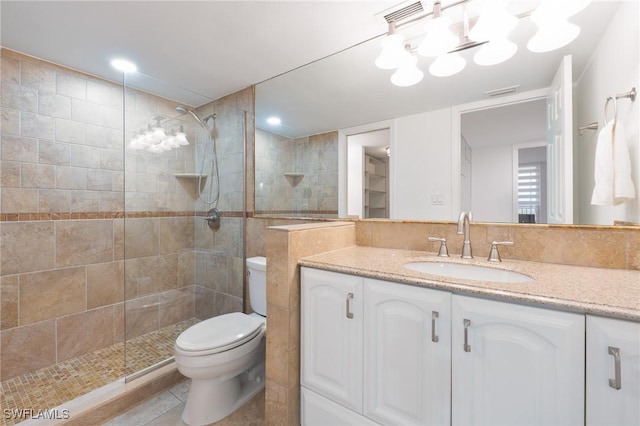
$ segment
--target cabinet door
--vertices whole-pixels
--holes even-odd
[[[365,334],[364,341],[365,366],[364,383],[364,415],[383,424],[450,424],[450,376],[451,358],[450,325],[451,293],[370,279],[364,279]]]
[[[591,316],[587,316],[587,350],[586,359],[587,405],[586,409],[587,425],[640,425],[640,323]]]
[[[301,426],[329,426],[346,425],[363,426],[376,425],[378,424],[357,413],[356,413],[335,402],[323,397],[312,391],[302,386],[301,391]]]
[[[584,345],[585,321],[583,315],[454,295],[452,303],[452,425],[459,425],[561,425],[584,425]]]
[[[363,343],[362,290],[362,278],[354,276],[302,267],[301,312],[301,384],[360,413],[362,412],[362,347]]]

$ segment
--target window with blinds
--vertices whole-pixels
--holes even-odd
[[[520,223],[539,223],[539,219],[542,202],[542,163],[524,163],[519,164],[518,175],[518,215]]]

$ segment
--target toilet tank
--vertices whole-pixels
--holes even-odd
[[[249,293],[250,303],[253,311],[263,316],[266,316],[266,258],[261,256],[255,257],[247,258],[246,262],[249,278]]]

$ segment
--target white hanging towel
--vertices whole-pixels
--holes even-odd
[[[622,124],[618,122],[614,127],[615,120],[610,120],[599,133],[596,147],[594,176],[595,184],[591,201],[591,205],[618,205],[624,202],[635,198],[635,187],[631,177],[631,165],[626,136]]]

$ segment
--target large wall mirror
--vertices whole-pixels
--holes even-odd
[[[456,220],[461,210],[472,210],[476,221],[607,225],[640,223],[640,202],[637,198],[618,205],[592,205],[596,144],[604,124],[606,99],[639,87],[640,15],[638,1],[595,1],[570,20],[582,29],[577,39],[563,48],[545,53],[531,53],[525,46],[537,29],[528,17],[523,17],[509,38],[518,45],[518,52],[508,61],[491,67],[473,63],[474,48],[459,52],[468,62],[464,71],[450,77],[433,77],[427,70],[434,59],[419,57],[418,67],[425,72],[424,80],[410,87],[398,87],[389,82],[392,72],[376,68],[374,62],[380,51],[381,36],[256,85],[256,215],[315,216],[328,217],[367,216],[366,194],[367,166],[364,155],[371,149],[352,149],[350,140],[362,144],[359,136],[383,131],[389,142],[376,142],[377,158],[386,162],[384,210],[378,197],[376,217],[424,220]],[[616,103],[617,123],[624,128],[630,158],[632,179],[640,190],[640,100],[620,99]],[[564,148],[550,138],[550,105],[561,91],[565,96]],[[534,195],[524,193],[528,177],[537,182]],[[349,173],[362,175],[361,182],[350,185]],[[278,116],[282,122],[276,126],[269,124],[268,118]],[[538,2],[514,0],[510,3],[527,3],[532,10]],[[362,160],[349,158],[349,152],[361,152]],[[361,185],[360,197],[351,195],[354,186]],[[607,120],[613,119],[613,107],[609,104]],[[581,127],[596,123],[589,129],[577,131]],[[362,166],[353,173],[353,163]]]

